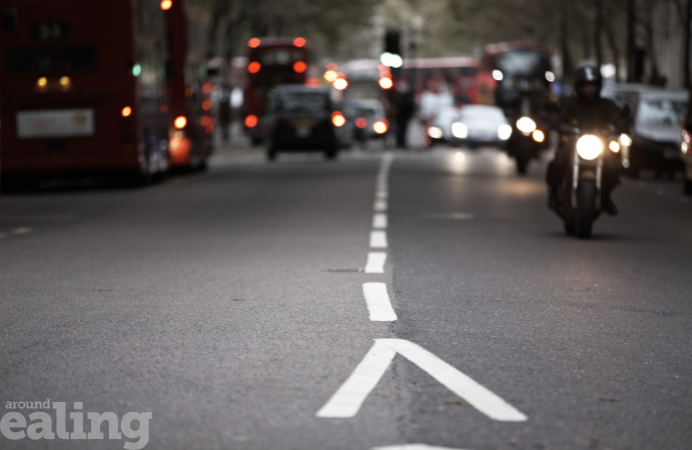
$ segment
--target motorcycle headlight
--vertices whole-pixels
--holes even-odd
[[[535,130],[532,134],[532,136],[535,142],[540,143],[542,143],[545,139],[545,134],[540,130]]]
[[[578,153],[580,157],[586,160],[593,160],[599,156],[603,152],[604,146],[602,141],[597,137],[593,135],[585,135],[580,137],[576,144],[576,148]]]
[[[454,124],[453,122],[451,129],[452,133],[456,138],[463,139],[467,137],[468,135],[468,130],[467,126],[463,123],[459,122],[455,122]]]
[[[498,127],[498,138],[501,140],[507,140],[511,137],[512,131],[512,127],[507,124],[503,124]]]
[[[632,140],[630,136],[624,133],[620,135],[619,139],[618,139],[621,146],[629,147],[632,143]]]
[[[536,123],[532,119],[528,117],[521,117],[516,123],[517,128],[521,131],[527,135],[533,132],[537,127]]]
[[[439,139],[443,137],[443,132],[440,128],[436,127],[429,127],[428,130],[428,134],[431,138],[435,139]]]

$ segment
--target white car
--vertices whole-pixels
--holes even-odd
[[[634,118],[631,147],[623,155],[623,165],[629,173],[636,176],[641,169],[652,169],[659,172],[671,172],[684,169],[680,149],[680,139],[682,128],[682,119],[687,109],[688,91],[676,91],[660,90],[640,93],[634,112]]]
[[[495,106],[483,105],[466,105],[461,109],[457,120],[451,126],[451,145],[467,145],[471,147],[486,146],[506,147],[506,143],[512,133],[512,126],[510,125],[501,108]]]
[[[452,124],[459,119],[460,111],[457,107],[445,107],[431,114],[426,125],[426,131],[428,138],[429,145],[439,142],[451,142],[452,138]]]

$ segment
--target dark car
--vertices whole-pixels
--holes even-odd
[[[632,144],[627,154],[623,154],[623,165],[629,173],[636,176],[641,169],[649,169],[658,172],[671,172],[684,169],[680,149],[681,120],[686,111],[687,103],[687,91],[654,91],[642,92],[639,97],[634,114],[634,120],[632,138]]]
[[[270,103],[269,124],[269,130],[267,156],[269,160],[274,160],[278,152],[322,151],[328,159],[334,159],[338,152],[338,144],[332,117],[334,111],[328,90],[321,88],[314,88],[302,85],[283,85],[276,89]]]

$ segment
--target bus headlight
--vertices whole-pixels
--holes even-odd
[[[532,133],[537,127],[536,123],[528,117],[521,117],[516,123],[517,128],[521,131],[526,135]]]
[[[580,157],[586,160],[593,160],[599,156],[603,152],[604,146],[601,140],[597,137],[593,135],[585,135],[580,137],[576,144],[576,148],[578,153]]]
[[[632,140],[630,136],[624,133],[620,135],[619,140],[620,145],[623,146],[627,147],[631,146],[632,142]]]
[[[498,138],[501,140],[507,140],[511,137],[512,131],[512,127],[507,124],[503,124],[498,127]]]
[[[542,143],[545,139],[545,134],[540,130],[535,130],[532,134],[533,140],[538,143]]]
[[[430,137],[434,139],[441,139],[443,136],[443,132],[440,128],[436,127],[429,127],[427,132]]]
[[[467,137],[468,135],[468,130],[467,126],[463,123],[459,122],[455,122],[454,124],[453,122],[451,129],[452,133],[456,138],[463,139]]]

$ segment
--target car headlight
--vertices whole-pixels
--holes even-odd
[[[454,124],[453,122],[451,129],[452,133],[456,138],[463,139],[467,137],[468,135],[468,130],[467,126],[463,123],[459,122],[455,122]]]
[[[498,127],[498,138],[501,140],[508,140],[510,137],[512,133],[512,127],[507,124],[503,124]]]
[[[521,131],[527,135],[533,132],[537,127],[536,123],[532,119],[528,117],[521,117],[516,123],[517,128]]]
[[[619,140],[620,145],[623,146],[627,147],[631,146],[632,142],[632,140],[630,136],[624,133],[620,135]]]
[[[576,148],[578,153],[580,157],[586,160],[593,160],[599,156],[603,152],[604,146],[602,141],[597,137],[593,135],[585,135],[580,137],[576,144]]]
[[[428,134],[431,138],[435,139],[439,139],[443,137],[443,132],[440,128],[436,127],[429,127],[428,130]]]

